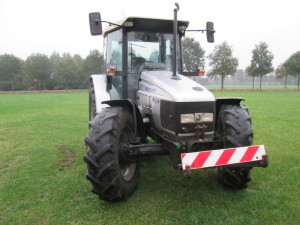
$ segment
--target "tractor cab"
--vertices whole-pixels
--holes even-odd
[[[103,31],[104,43],[104,55],[107,74],[111,75],[109,92],[112,99],[122,99],[127,98],[136,102],[139,78],[143,71],[172,71],[173,67],[174,45],[173,24],[173,20],[155,19],[147,18],[129,17],[125,19],[109,26]],[[184,35],[189,22],[185,21],[178,21],[177,44],[176,52],[177,66],[176,70],[180,73],[182,69],[181,44],[180,40]]]

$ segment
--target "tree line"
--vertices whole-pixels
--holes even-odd
[[[300,77],[300,51],[298,51],[293,54],[284,62],[278,66],[274,71],[273,62],[274,54],[268,49],[268,45],[264,42],[261,42],[256,45],[252,51],[252,57],[250,63],[245,69],[246,75],[252,78],[252,85],[254,89],[255,78],[259,78],[259,84],[261,90],[263,77],[275,71],[276,79],[285,79],[285,89],[288,76],[292,76],[297,78],[297,85],[299,91]],[[212,53],[208,54],[209,65],[211,69],[207,72],[208,77],[215,78],[221,77],[221,89],[224,89],[224,79],[229,76],[235,76],[238,71],[238,59],[233,56],[233,48],[225,40],[222,44],[216,45]],[[200,45],[200,43],[194,40],[194,38],[187,37],[183,41],[182,47],[188,49],[183,51],[184,68],[185,68],[191,71],[194,70],[196,65],[205,60],[205,52]]]
[[[25,90],[30,87],[34,87],[39,90],[48,89],[48,90],[63,89],[87,89],[89,86],[89,75],[103,73],[105,65],[103,55],[97,50],[92,50],[84,60],[80,55],[71,56],[69,53],[60,54],[54,51],[49,58],[47,55],[38,53],[30,55],[25,61],[12,55],[5,54],[0,56],[0,91],[13,90]],[[224,78],[238,74],[238,59],[233,56],[233,47],[229,45],[226,41],[218,45],[216,45],[212,53],[205,57],[205,50],[201,47],[200,43],[193,38],[187,37],[182,41],[183,55],[183,67],[184,71],[195,72],[197,65],[204,62],[208,57],[210,69],[207,73],[208,77],[221,80],[221,88],[224,89]],[[300,51],[296,52],[274,70],[273,61],[274,56],[265,42],[261,42],[253,47],[251,60],[244,73],[252,79],[252,85],[254,89],[255,78],[259,78],[259,84],[261,90],[263,77],[275,71],[276,79],[285,79],[285,88],[289,76],[296,77],[299,91],[300,79]]]
[[[89,75],[92,74],[104,73],[104,62],[103,55],[97,50],[92,50],[86,58],[82,58],[79,54],[72,55],[68,53],[61,54],[54,52],[48,57],[47,55],[39,53],[31,54],[25,61],[13,55],[5,54],[0,56],[0,91],[17,90],[25,90],[31,87],[39,90],[48,89],[46,90],[75,89],[87,89],[89,86]]]

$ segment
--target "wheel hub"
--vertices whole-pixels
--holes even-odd
[[[135,174],[136,169],[137,165],[135,161],[135,157],[131,156],[126,152],[126,148],[125,147],[128,143],[133,134],[132,135],[132,131],[129,128],[125,127],[122,131],[120,136],[119,149],[119,162],[120,172],[124,180],[129,181],[132,179]]]

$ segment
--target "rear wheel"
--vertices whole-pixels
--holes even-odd
[[[219,113],[218,130],[219,135],[223,138],[223,147],[226,148],[248,146],[252,145],[253,139],[253,131],[251,125],[251,119],[246,108],[240,105],[223,105],[221,108]],[[219,167],[218,172],[218,177],[219,181],[223,186],[236,189],[240,189],[248,187],[248,184],[251,180],[251,168],[247,167]]]
[[[132,194],[137,187],[140,169],[138,161],[133,159],[132,161],[125,161],[120,159],[120,150],[123,144],[131,142],[133,135],[133,119],[128,110],[124,108],[108,108],[96,115],[95,119],[90,124],[90,130],[89,135],[85,140],[87,148],[87,152],[84,159],[88,166],[87,179],[91,181],[93,187],[92,191],[100,197],[100,199],[108,201],[124,201]]]

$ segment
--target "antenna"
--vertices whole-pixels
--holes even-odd
[[[126,17],[123,11],[120,12],[123,14],[124,18]]]

